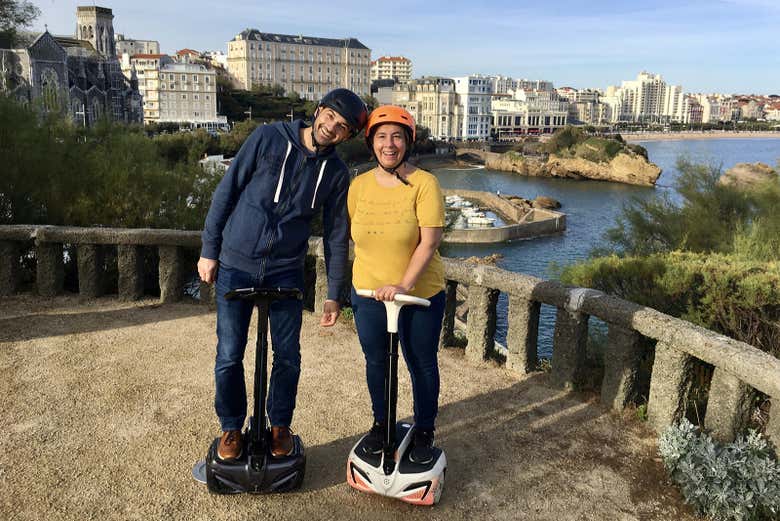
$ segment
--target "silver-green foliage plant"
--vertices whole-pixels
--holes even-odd
[[[674,482],[678,484],[686,501],[696,507],[699,513],[716,520],[755,521],[780,519],[780,466],[767,442],[759,433],[752,431],[729,444],[723,445],[715,442],[685,419],[666,430],[659,439],[659,450],[666,468]]]

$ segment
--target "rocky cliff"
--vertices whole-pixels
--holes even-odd
[[[738,188],[749,189],[757,186],[765,182],[778,180],[778,172],[766,164],[758,162],[759,163],[740,163],[731,168],[724,173],[719,180],[719,183],[730,186],[734,186]]]
[[[579,157],[559,157],[555,155],[551,155],[545,160],[524,157],[515,153],[510,152],[503,154],[491,154],[485,158],[485,164],[487,168],[497,170],[514,172],[524,175],[532,176],[603,180],[645,186],[653,186],[661,173],[661,169],[640,155],[629,152],[620,152],[608,162],[598,162]]]

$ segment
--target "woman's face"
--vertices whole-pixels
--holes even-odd
[[[408,146],[406,140],[406,132],[403,126],[392,123],[387,123],[382,125],[375,131],[373,141],[373,151],[379,163],[382,167],[391,168],[398,166],[405,155]]]

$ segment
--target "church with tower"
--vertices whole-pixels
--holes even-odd
[[[132,74],[129,80],[123,73],[116,55],[112,9],[95,6],[78,6],[77,11],[77,28],[74,36],[55,36],[47,31],[37,35],[31,35],[20,49],[0,49],[0,90],[24,103],[33,103],[48,112],[60,112],[73,118],[75,123],[88,126],[105,117],[117,122],[143,123],[142,97],[139,91],[137,78]]]

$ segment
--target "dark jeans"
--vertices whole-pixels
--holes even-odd
[[[431,306],[427,308],[413,305],[403,306],[399,317],[398,332],[401,349],[411,376],[414,406],[414,420],[417,427],[423,430],[434,430],[436,416],[438,411],[438,399],[440,385],[437,354],[445,303],[445,294],[443,290],[430,298]],[[358,296],[353,288],[351,294],[351,299],[358,335],[366,360],[366,376],[375,421],[385,421],[385,410],[384,385],[386,370],[386,356],[388,348],[385,304],[374,299]]]
[[[249,327],[254,305],[251,301],[234,300],[228,301],[223,296],[232,289],[251,287],[293,287],[303,290],[303,273],[299,270],[264,279],[255,275],[220,264],[216,284],[217,318],[217,335],[218,339],[215,366],[215,408],[223,430],[241,430],[247,414],[247,399],[243,363]],[[267,402],[268,417],[272,426],[289,426],[292,420],[300,371],[300,335],[303,304],[301,300],[285,299],[272,302],[270,307],[269,316],[273,358]]]

